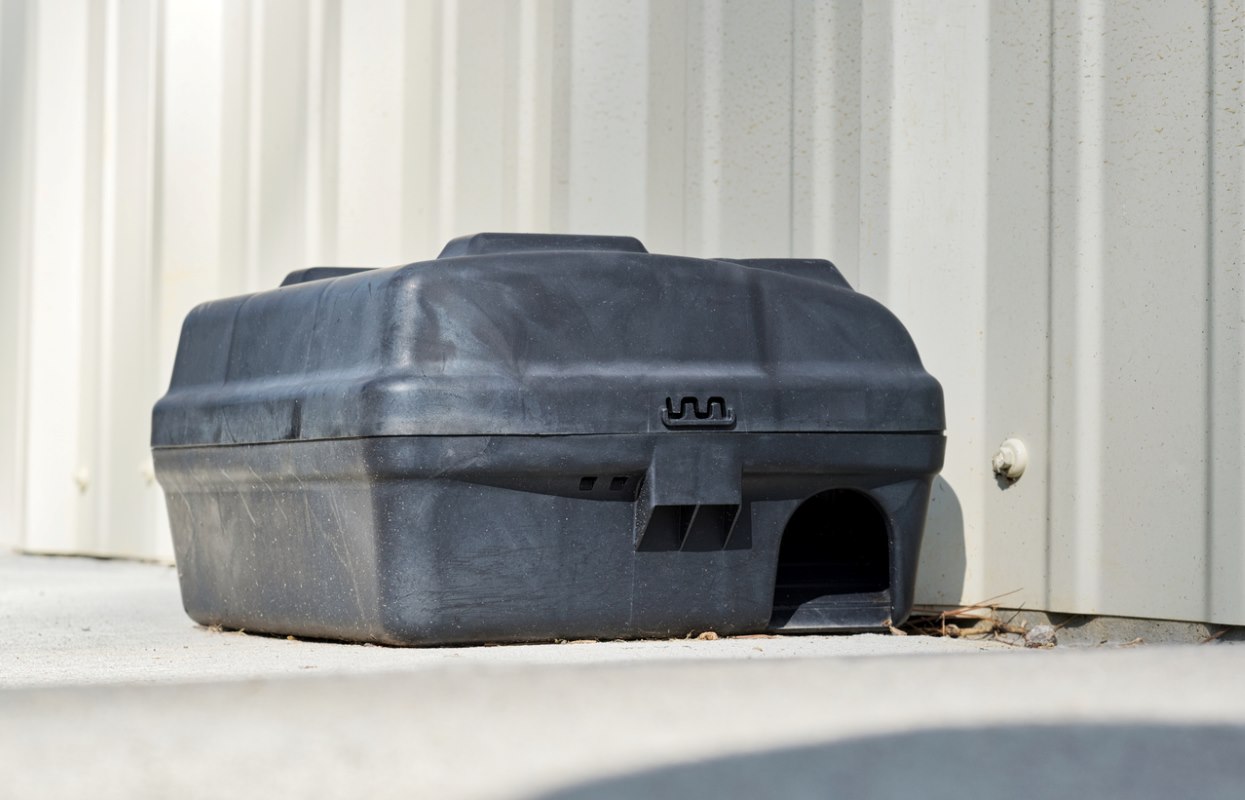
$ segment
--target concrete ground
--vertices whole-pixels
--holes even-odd
[[[0,797],[632,797],[889,797],[1245,796],[1245,694],[1239,687],[1245,648],[1235,644],[1034,650],[943,638],[877,635],[413,649],[344,645],[215,632],[197,627],[181,613],[174,572],[166,566],[74,559],[0,556]]]

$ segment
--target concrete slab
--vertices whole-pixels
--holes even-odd
[[[409,650],[303,642],[203,631],[181,616],[172,570],[149,565],[53,559],[0,559],[0,794],[7,798],[408,797],[875,797],[1240,797],[1245,778],[1245,694],[1239,691],[1245,648],[1227,645],[1027,650],[919,637],[835,637]]]
[[[160,565],[75,558],[3,555],[0,564],[0,686],[225,680],[299,673],[352,673],[415,669],[458,663],[572,664],[638,660],[782,658],[968,652],[1006,648],[998,643],[880,635],[787,637],[759,639],[690,640],[413,649],[302,641],[203,629],[182,612],[174,568]]]

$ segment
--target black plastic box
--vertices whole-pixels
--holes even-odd
[[[941,386],[925,372],[905,328],[883,306],[851,289],[830,262],[814,260],[702,260],[651,254],[631,238],[480,233],[452,241],[437,260],[377,270],[314,269],[293,273],[279,289],[202,304],[185,320],[169,392],[155,405],[152,441],[157,476],[166,493],[185,608],[197,622],[264,632],[412,645],[535,640],[882,628],[908,616],[932,478],[942,465],[944,416]]]

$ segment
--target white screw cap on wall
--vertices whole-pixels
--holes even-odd
[[[1016,438],[1007,438],[999,447],[992,459],[991,464],[995,474],[1011,481],[1017,480],[1023,475],[1028,464],[1027,448],[1021,440]]]
[[[149,457],[141,461],[138,468],[139,475],[144,480],[147,485],[151,485],[155,483],[155,476],[153,459]]]

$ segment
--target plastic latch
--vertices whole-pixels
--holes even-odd
[[[725,399],[720,396],[710,396],[705,400],[703,409],[699,396],[683,396],[676,402],[674,398],[668,396],[660,412],[661,422],[668,428],[732,428],[736,421],[734,409],[728,406]]]

